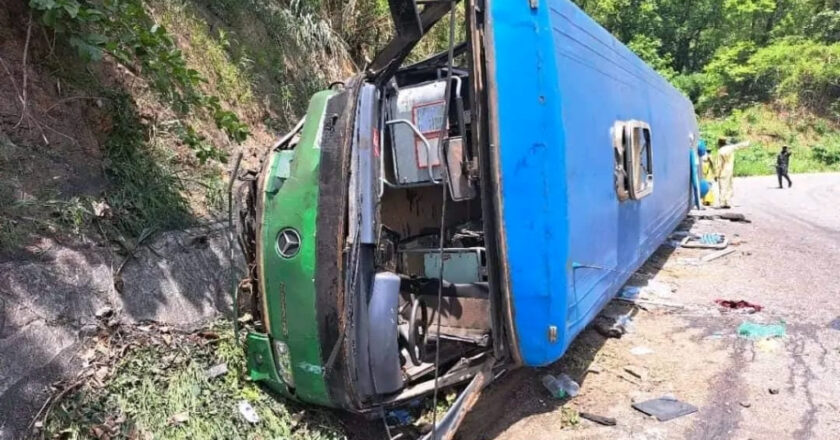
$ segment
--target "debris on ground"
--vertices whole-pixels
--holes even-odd
[[[111,218],[113,215],[112,209],[108,203],[105,200],[97,202],[93,202],[92,205],[94,215],[99,218]]]
[[[762,311],[763,306],[756,304],[751,303],[743,300],[732,300],[716,299],[715,303],[722,307],[722,308],[736,310],[742,310],[745,312],[750,314]]]
[[[238,409],[243,418],[250,423],[254,424],[259,423],[260,419],[256,411],[250,403],[244,400],[243,400],[238,403]]]
[[[730,249],[726,249],[711,253],[701,258],[701,261],[707,263],[723,257],[731,254],[737,251],[731,248]]]
[[[675,291],[670,285],[656,280],[649,280],[644,286],[630,285],[625,286],[619,291],[618,298],[630,300],[643,299],[666,298],[670,298]]]
[[[586,372],[588,373],[599,374],[603,372],[604,371],[603,367],[597,364],[592,364],[587,368]]]
[[[737,328],[737,335],[743,338],[753,340],[759,340],[777,337],[786,337],[786,325],[783,320],[777,324],[762,324],[745,321]]]
[[[712,339],[710,340],[722,339],[726,337],[728,333],[726,333],[722,331],[717,331],[707,336],[703,339]]]
[[[760,340],[755,343],[755,347],[760,351],[770,353],[775,352],[779,349],[781,345],[778,339],[773,338],[771,339],[764,339]]]
[[[661,422],[684,416],[698,411],[697,407],[681,401],[670,396],[667,396],[638,403],[631,404],[633,408],[641,412],[654,417]]]
[[[574,397],[578,395],[580,390],[580,386],[566,374],[555,376],[547,374],[542,377],[541,381],[543,385],[555,399],[563,399],[567,397]]]
[[[840,331],[840,316],[829,323],[829,328]]]
[[[725,234],[717,233],[707,233],[703,234],[692,234],[684,238],[681,243],[681,246],[687,248],[712,249],[724,249],[729,246],[729,241]]]
[[[611,314],[605,314],[600,316],[601,319],[605,324],[610,323],[610,330],[614,327],[622,334],[633,332],[634,326],[633,317],[635,313],[635,310],[631,310],[626,313],[617,315]]]
[[[655,351],[647,347],[643,346],[636,346],[638,347],[633,347],[630,351],[630,353],[636,356],[641,356],[651,354]]]
[[[745,408],[749,408],[751,407],[751,403],[747,401],[743,401],[738,403]]]
[[[413,424],[413,418],[408,410],[402,409],[395,409],[387,412],[387,420],[389,424],[397,426],[407,426]]]
[[[632,300],[639,299],[641,295],[642,288],[638,286],[625,286],[618,293],[617,297],[623,299]]]
[[[615,320],[602,316],[598,316],[593,323],[594,327],[599,334],[606,338],[615,338],[617,339],[622,337],[627,330]]]
[[[728,220],[732,222],[748,223],[748,224],[753,222],[746,218],[743,214],[737,213],[727,212],[729,213],[722,213],[718,215],[718,218],[725,220]]]
[[[769,388],[768,390],[769,394],[773,395],[777,395],[779,392],[780,391],[779,388]]]
[[[172,417],[169,418],[169,423],[173,425],[179,425],[188,421],[190,417],[188,413],[186,412],[175,413]]]
[[[683,305],[667,301],[662,301],[662,299],[670,299],[677,290],[668,284],[654,280],[649,280],[644,286],[634,285],[628,285],[623,287],[614,298],[615,300],[632,304],[641,309],[648,310],[643,305],[648,305],[675,308],[684,308]]]
[[[105,319],[109,318],[114,315],[114,311],[111,307],[107,306],[105,306],[101,308],[97,310],[96,309],[94,316],[97,318],[101,319]]]
[[[223,375],[228,372],[228,368],[226,363],[223,363],[216,365],[207,370],[206,375],[206,379],[212,379]]]
[[[580,412],[579,415],[582,418],[606,426],[614,426],[618,423],[615,418],[606,417],[593,414],[585,412]]]
[[[636,378],[643,381],[647,380],[648,373],[645,368],[633,365],[629,365],[624,367],[624,371]]]
[[[731,212],[716,212],[707,210],[695,211],[690,211],[689,216],[699,219],[714,220],[727,220],[733,222],[748,223],[752,223],[752,221],[748,219],[743,214]]]

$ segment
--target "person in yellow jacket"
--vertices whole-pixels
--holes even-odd
[[[733,183],[735,154],[737,150],[745,148],[751,144],[747,141],[734,144],[729,144],[725,138],[718,139],[718,149],[715,153],[710,163],[712,173],[718,186],[718,207],[723,208],[730,208],[734,192],[734,187]]]
[[[714,183],[716,179],[711,155],[706,146],[705,141],[701,141],[701,146],[697,149],[700,156],[702,181],[708,185],[707,188],[702,195],[702,201],[704,206],[710,206],[714,205],[716,199],[717,185]]]

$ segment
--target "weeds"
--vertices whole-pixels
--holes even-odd
[[[153,22],[146,12],[145,6],[140,0],[110,1],[99,3],[81,2],[77,0],[30,0],[30,7],[41,12],[41,22],[66,38],[82,58],[89,61],[98,61],[107,52],[126,66],[141,74],[178,115],[184,116],[192,112],[206,113],[231,141],[239,143],[247,139],[250,133],[248,127],[240,121],[236,114],[222,107],[218,98],[201,91],[199,86],[206,81],[197,70],[188,67],[182,52],[176,45],[172,37],[163,26]],[[196,151],[196,155],[203,164],[208,158],[225,162],[228,153],[197,136],[189,137],[190,130],[185,130],[181,142]]]
[[[305,439],[345,439],[340,427],[325,412],[314,410],[303,413],[301,408],[272,398],[247,379],[242,346],[236,344],[230,324],[225,322],[195,334],[184,335],[172,333],[155,326],[131,331],[119,339],[128,342],[124,347],[113,338],[100,337],[96,344],[85,353],[91,376],[84,385],[55,404],[43,426],[48,439],[57,434],[64,438],[116,438],[217,439],[266,438]],[[245,421],[237,410],[238,401],[247,400],[257,411],[261,422],[252,425]],[[227,372],[218,377],[208,378],[206,371],[219,363],[227,365]]]
[[[105,146],[106,154],[105,173],[112,184],[112,188],[106,195],[107,200],[113,211],[113,221],[118,230],[134,237],[138,236],[145,229],[164,230],[186,226],[192,221],[189,205],[182,193],[185,189],[182,182],[167,166],[168,161],[162,152],[145,143],[145,128],[140,122],[130,97],[121,93],[111,93],[110,100],[112,104],[111,113],[113,126]]]
[[[775,159],[782,146],[788,145],[792,152],[790,172],[799,173],[840,171],[840,127],[823,118],[810,114],[789,114],[782,108],[777,108],[766,105],[757,105],[744,110],[734,110],[729,117],[703,120],[701,124],[702,136],[711,144],[715,144],[718,138],[728,138],[751,141],[751,147],[738,152],[735,163],[735,176],[771,175],[775,173]]]

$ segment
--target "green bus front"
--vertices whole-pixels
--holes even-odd
[[[243,232],[240,237],[250,267],[249,291],[253,293],[256,325],[246,341],[250,377],[295,400],[358,412],[401,404],[440,389],[473,380],[446,424],[455,422],[493,375],[493,368],[513,361],[508,346],[497,272],[495,187],[489,148],[482,44],[471,40],[453,47],[454,65],[445,53],[409,66],[401,66],[409,51],[429,28],[449,11],[450,3],[431,3],[417,15],[420,32],[399,28],[401,32],[370,65],[366,73],[313,96],[303,122],[273,147],[247,187],[249,191],[242,213]],[[471,0],[469,28],[480,31],[482,15]]]

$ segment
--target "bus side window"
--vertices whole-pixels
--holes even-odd
[[[616,122],[613,128],[613,143],[615,159],[615,179],[617,195],[620,201],[630,200],[639,200],[653,193],[654,175],[653,171],[652,142],[651,129],[647,123],[639,121]]]

